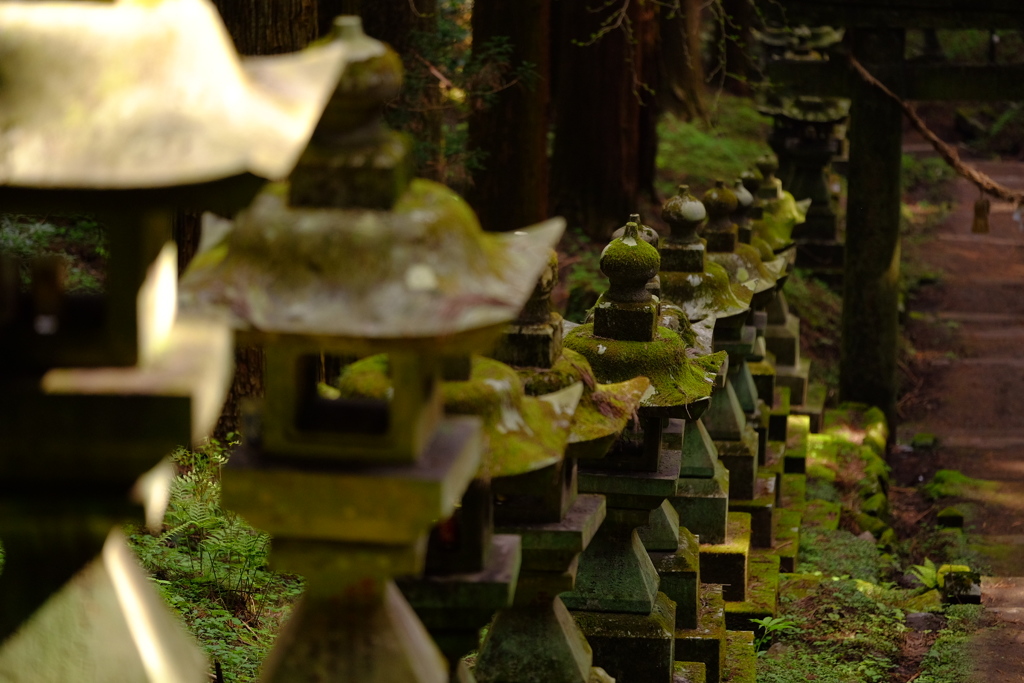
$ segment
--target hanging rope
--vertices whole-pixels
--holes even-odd
[[[912,107],[871,74],[852,54],[849,58],[851,66],[866,83],[878,89],[899,105],[904,114],[919,133],[924,136],[936,151],[958,174],[972,183],[984,193],[1013,204],[1018,207],[1024,204],[1024,191],[1011,189],[995,181],[989,176],[962,161],[956,149],[936,136]]]

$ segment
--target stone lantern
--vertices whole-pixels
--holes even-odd
[[[784,187],[797,198],[811,200],[805,222],[794,231],[794,239],[836,240],[836,220],[835,201],[826,176],[831,159],[840,154],[840,140],[835,131],[844,124],[849,115],[849,101],[807,96],[780,97],[778,104],[760,107],[761,112],[772,116],[773,126],[768,142],[779,159],[778,175]]]
[[[682,457],[680,451],[664,449],[662,422],[668,417],[696,419],[707,404],[716,370],[714,359],[701,361],[688,358],[686,343],[674,332],[659,326],[659,302],[645,287],[660,266],[659,252],[641,238],[638,224],[628,223],[622,237],[612,241],[601,255],[601,268],[610,281],[610,289],[597,301],[593,323],[576,327],[566,335],[566,346],[586,357],[599,381],[618,382],[637,375],[646,376],[652,384],[640,401],[640,426],[627,431],[603,460],[587,462],[580,472],[580,489],[605,495],[609,501],[607,519],[581,557],[575,589],[562,595],[594,650],[594,661],[613,675],[643,680],[671,679],[674,648],[675,604],[663,593],[658,593],[659,577],[636,531],[650,522],[652,511],[663,510],[664,501],[675,494]]]
[[[307,590],[264,668],[265,681],[317,675],[345,681],[438,681],[448,677],[449,668],[392,579],[423,573],[429,529],[452,515],[480,465],[484,433],[479,417],[445,415],[442,379],[449,358],[461,359],[491,346],[524,304],[565,224],[558,219],[510,234],[484,234],[466,202],[443,186],[424,180],[407,181],[406,141],[380,124],[380,112],[400,84],[400,62],[388,47],[363,35],[357,18],[342,18],[338,29],[357,56],[341,81],[289,185],[269,188],[230,225],[211,221],[207,227],[215,234],[183,279],[184,300],[193,310],[227,317],[243,339],[264,344],[267,352],[266,400],[248,410],[246,440],[223,476],[223,503],[274,536],[271,565],[306,576]],[[317,386],[320,355],[364,355],[388,353],[387,386],[374,398],[335,398]]]
[[[29,675],[31,681],[206,680],[204,659],[153,593],[115,527],[138,514],[132,500],[143,503],[149,524],[161,523],[172,467],[158,464],[172,448],[202,440],[217,420],[231,375],[232,339],[226,325],[177,313],[176,250],[170,240],[173,210],[213,208],[230,214],[248,202],[266,178],[287,176],[308,140],[347,58],[341,42],[329,42],[295,57],[240,61],[213,5],[201,0],[167,0],[143,3],[0,3],[0,150],[0,207],[25,213],[90,212],[107,228],[110,256],[104,294],[72,297],[62,289],[62,264],[53,258],[31,264],[32,280],[26,292],[17,285],[15,262],[0,259],[0,472],[6,485],[0,497],[0,532],[6,555],[0,586],[1,668]]]

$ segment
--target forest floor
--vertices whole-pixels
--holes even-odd
[[[1014,206],[993,201],[988,234],[972,234],[973,207],[979,193],[968,181],[959,178],[952,183],[953,210],[926,243],[917,246],[916,258],[941,275],[935,283],[918,289],[908,302],[907,336],[915,351],[908,373],[912,385],[903,400],[904,419],[897,432],[900,445],[890,459],[894,469],[895,507],[903,511],[905,526],[933,522],[939,507],[953,506],[963,514],[970,546],[988,575],[982,579],[982,598],[990,626],[976,634],[972,643],[974,671],[971,681],[1024,681],[1024,569],[1024,310],[1024,232],[1013,218]],[[977,161],[976,166],[1002,184],[1015,189],[1024,188],[1024,163],[1013,161]],[[941,470],[956,470],[968,478],[955,477],[939,506],[923,499],[920,485]]]

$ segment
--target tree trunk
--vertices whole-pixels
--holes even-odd
[[[750,82],[755,72],[755,67],[750,55],[753,48],[753,39],[752,28],[757,18],[751,0],[721,0],[721,5],[718,11],[714,45],[712,51],[712,69],[718,72],[724,87],[730,92],[740,95],[750,95]]]
[[[556,131],[552,170],[552,197],[555,210],[595,239],[605,239],[636,210],[644,187],[653,176],[651,147],[653,139],[653,110],[641,115],[641,108],[653,109],[653,95],[658,83],[644,80],[655,72],[647,62],[654,57],[651,26],[657,15],[655,4],[622,0],[596,11],[585,2],[561,2],[558,21],[558,87],[556,93]],[[617,23],[621,16],[622,24],[594,40],[606,20]],[[624,30],[628,20],[631,36]]]
[[[708,117],[707,109],[704,100],[705,79],[701,53],[701,0],[682,0],[682,12],[663,13],[660,23],[661,64],[660,85],[657,93],[659,108],[687,120],[701,119],[706,121]]]
[[[469,148],[483,153],[483,168],[474,172],[468,198],[486,230],[509,231],[540,221],[548,216],[548,171],[547,148],[550,96],[550,0],[520,0],[515,4],[499,0],[476,0],[473,8],[472,25],[474,46],[481,46],[493,38],[507,37],[512,45],[511,66],[514,70],[528,63],[533,73],[531,78],[523,79],[500,92],[489,106],[473,113],[469,121]]]
[[[240,54],[247,55],[265,55],[285,53],[301,49],[318,36],[318,9],[316,0],[213,0],[220,12]]]

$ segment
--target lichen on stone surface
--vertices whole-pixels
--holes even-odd
[[[649,342],[632,342],[606,339],[595,335],[591,323],[574,329],[565,336],[565,347],[580,353],[588,359],[598,380],[604,382],[622,382],[637,376],[645,376],[652,382],[640,405],[648,407],[669,407],[685,405],[710,396],[714,378],[703,366],[688,357],[686,345],[677,334],[665,328],[658,328],[656,339]],[[599,345],[606,348],[603,353],[598,350]]]

